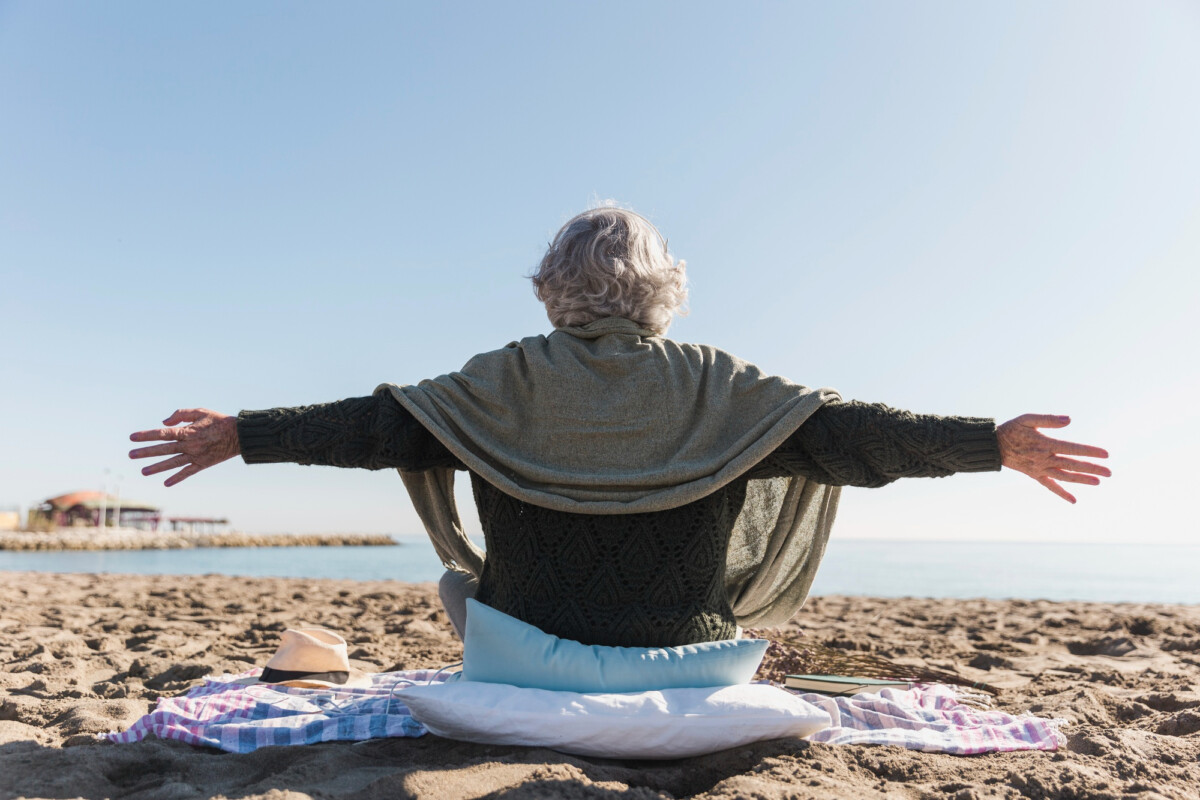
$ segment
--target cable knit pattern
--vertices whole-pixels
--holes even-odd
[[[726,597],[723,582],[729,532],[746,497],[744,479],[699,500],[668,511],[622,515],[584,515],[545,509],[515,500],[473,474],[472,486],[487,542],[487,556],[476,599],[558,636],[591,644],[619,646],[670,646],[732,638],[737,627]]]
[[[993,419],[918,415],[877,403],[851,402],[826,404],[787,441],[748,473],[750,477],[802,475],[823,484],[877,488],[903,477],[943,477],[959,472],[995,471],[1001,467]]]
[[[399,468],[413,471],[442,466],[462,468],[461,463],[410,414],[391,398],[369,396],[316,405],[241,412],[238,418],[238,432],[243,460],[248,464],[289,462],[305,465],[322,465],[371,469]]]
[[[621,515],[589,515],[554,511],[513,499],[473,474],[472,483],[488,549],[476,599],[555,635],[591,644],[630,646],[668,646],[733,637],[736,627],[723,587],[728,540],[751,479],[790,475],[807,477],[825,484],[878,487],[902,477],[938,477],[960,472],[999,470],[1000,460],[993,420],[917,415],[878,404],[851,402],[824,405],[785,443],[744,476],[702,499],[667,511]],[[379,395],[299,408],[241,412],[237,424],[243,457],[247,463],[290,462],[373,469],[394,468],[413,470],[462,465],[392,397]]]

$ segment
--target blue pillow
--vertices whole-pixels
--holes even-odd
[[[583,693],[623,693],[678,688],[698,688],[749,683],[761,662],[769,643],[766,639],[735,639],[659,648],[617,647],[584,644],[554,636],[477,601],[468,598],[462,680],[507,684],[520,687]]]

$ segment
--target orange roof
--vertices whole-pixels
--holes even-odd
[[[103,493],[96,491],[77,491],[49,499],[44,502],[60,510],[82,504],[89,500],[99,500]]]
[[[65,510],[77,506],[82,506],[86,508],[98,508],[103,504],[114,508],[118,501],[116,496],[98,491],[91,490],[72,492],[46,500],[45,503],[51,506],[56,510]],[[121,498],[119,502],[123,510],[139,510],[154,511],[159,510],[155,506],[125,498]]]

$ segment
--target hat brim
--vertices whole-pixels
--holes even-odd
[[[371,686],[373,681],[373,675],[351,667],[349,671],[349,675],[345,682],[339,683],[307,677],[274,682],[262,681],[260,676],[249,676],[233,680],[229,683],[242,686],[263,685],[268,686],[275,685],[299,688],[334,689],[345,688],[363,688]]]

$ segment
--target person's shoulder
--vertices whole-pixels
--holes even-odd
[[[661,337],[663,346],[675,349],[710,380],[720,383],[736,384],[742,387],[761,386],[776,384],[808,392],[806,386],[783,374],[775,373],[720,347],[701,343],[688,343]],[[835,390],[824,388],[819,390],[820,396],[832,399],[841,399]]]
[[[674,351],[687,358],[702,364],[711,365],[723,365],[739,367],[746,366],[753,366],[753,363],[717,346],[703,343],[686,342],[662,336],[654,338],[663,348],[669,351]]]
[[[462,368],[461,372],[467,372],[491,365],[509,362],[513,360],[523,358],[526,353],[544,351],[549,338],[545,335],[540,334],[523,338],[518,340],[513,340],[502,346],[491,350],[481,352],[471,357]]]
[[[511,341],[501,349],[504,350],[534,348],[544,348],[549,341],[550,334],[540,334],[524,337],[518,340]]]

